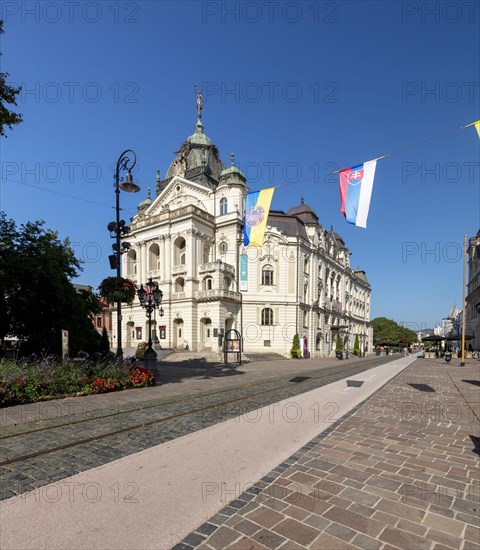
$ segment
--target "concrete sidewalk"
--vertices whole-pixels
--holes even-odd
[[[293,399],[278,403],[174,440],[13,498],[0,502],[0,519],[1,523],[0,548],[5,549],[47,548],[54,549],[169,549],[217,513],[230,499],[235,501],[233,511],[255,498],[255,492],[239,500],[245,489],[258,481],[346,413],[373,393],[412,362],[415,358],[402,358],[354,376],[350,382],[343,380],[300,395]],[[221,540],[212,547],[222,548],[226,542],[222,537],[224,528],[215,531]],[[204,536],[194,535],[200,543]]]

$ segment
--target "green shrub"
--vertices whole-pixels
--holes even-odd
[[[353,352],[354,355],[359,356],[360,356],[360,349],[358,333],[357,335],[356,333],[355,338]]]
[[[343,352],[343,343],[341,338],[339,334],[336,339],[336,343],[335,350],[338,354],[339,353]]]
[[[290,353],[291,358],[299,358],[301,357],[301,353],[299,335],[295,334],[293,338],[292,345]]]

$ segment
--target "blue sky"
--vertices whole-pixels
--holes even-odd
[[[276,192],[272,208],[286,210],[304,198],[316,211],[322,224],[341,233],[351,251],[352,268],[364,268],[372,285],[372,317],[383,315],[422,328],[440,322],[454,303],[461,304],[463,235],[473,236],[480,228],[480,142],[474,128],[457,131],[413,148],[405,148],[479,119],[480,80],[479,37],[480,6],[478,2],[82,2],[2,2],[5,32],[1,39],[2,69],[24,88],[18,107],[25,121],[0,142],[1,168],[0,208],[19,223],[40,218],[73,242],[77,255],[86,261],[79,282],[95,286],[110,272],[108,261],[111,242],[105,225],[114,218],[113,166],[123,149],[134,147],[138,158],[136,177],[143,191],[136,195],[121,194],[126,217],[132,216],[149,186],[154,190],[156,169],[164,175],[180,144],[194,131],[195,119],[194,82],[203,91],[205,131],[218,146],[224,163],[232,150],[253,191],[268,186],[296,183]],[[378,163],[367,231],[347,224],[339,211],[338,178],[317,176],[403,149]]]

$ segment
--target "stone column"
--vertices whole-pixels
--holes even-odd
[[[171,240],[171,236],[169,235],[167,236],[166,236],[164,249],[165,253],[165,263],[164,261],[165,269],[165,277],[167,281],[171,281],[172,277],[171,276],[171,259],[172,253]]]
[[[165,279],[165,241],[164,236],[160,236],[159,247],[160,250],[159,255],[160,264],[159,268],[159,275],[161,279],[162,283]]]
[[[146,253],[147,245],[144,241],[144,243],[141,243],[141,260],[140,264],[141,270],[141,280],[140,282],[144,283],[147,279]]]

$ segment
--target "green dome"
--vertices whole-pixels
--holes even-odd
[[[210,139],[203,131],[203,125],[200,119],[197,120],[196,129],[195,133],[191,135],[186,140],[193,145],[199,145],[208,146],[212,145],[212,141]]]
[[[153,202],[150,196],[150,188],[148,188],[147,193],[147,198],[139,203],[138,208],[138,210],[142,210],[148,208]]]
[[[169,180],[175,176],[187,177],[195,181],[203,181],[202,174],[207,173],[209,178],[214,179],[214,186],[218,183],[222,171],[225,167],[223,163],[220,159],[218,150],[209,137],[204,134],[203,129],[203,125],[201,119],[197,117],[196,132],[187,138],[176,153],[177,157],[171,164],[166,174],[165,180]]]
[[[240,183],[244,184],[246,182],[246,178],[244,174],[235,166],[234,161],[234,153],[231,153],[230,158],[231,162],[231,166],[223,170],[220,175],[220,185],[226,185],[236,183]]]

